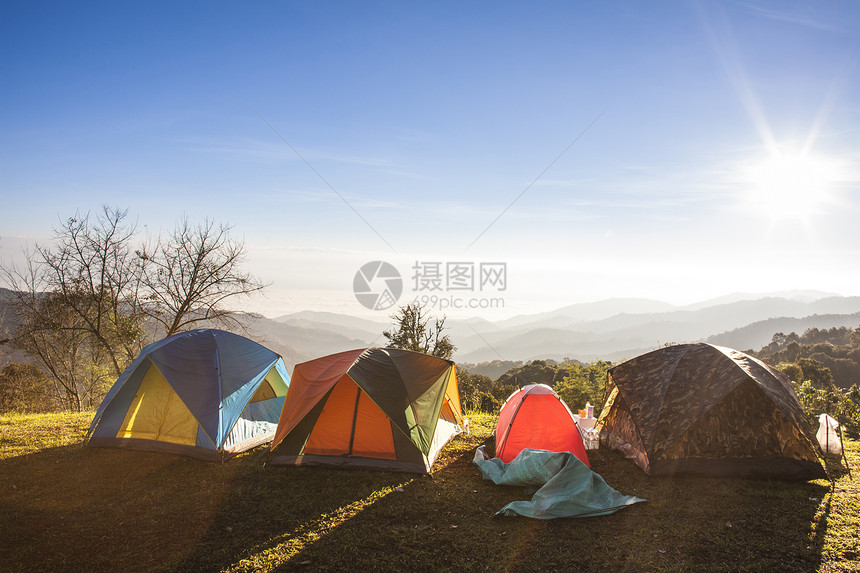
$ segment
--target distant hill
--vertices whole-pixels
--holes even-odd
[[[649,314],[675,311],[676,307],[668,303],[648,299],[630,298],[614,298],[595,302],[573,304],[553,311],[529,315],[521,315],[494,323],[498,329],[520,328],[531,325],[537,325],[559,327],[567,327],[575,324],[602,320],[620,314]]]
[[[495,380],[511,369],[523,365],[522,361],[506,361],[494,360],[496,361],[483,362],[479,364],[474,364],[461,362],[457,363],[458,368],[467,371],[472,374],[476,374],[483,375]]]
[[[14,293],[7,289],[0,287],[0,341],[6,340],[12,335],[19,325],[19,318],[14,309],[13,303],[14,299]],[[22,351],[14,349],[10,344],[0,344],[0,368],[11,362],[25,362],[29,361],[29,355]]]
[[[734,303],[734,302],[759,300],[763,298],[778,298],[802,302],[811,302],[825,298],[839,297],[842,296],[835,293],[811,290],[789,290],[770,293],[765,296],[759,294],[738,292],[708,300],[690,304],[679,308],[683,310],[698,310],[709,307]]]
[[[731,295],[705,303],[680,307],[645,299],[610,299],[593,303],[571,305],[554,311],[491,322],[479,317],[447,321],[448,333],[458,349],[453,359],[477,368],[481,363],[497,361],[519,362],[537,359],[563,360],[567,358],[588,362],[598,359],[617,361],[633,357],[668,343],[707,341],[743,350],[760,348],[769,342],[774,332],[801,332],[810,327],[860,326],[860,297],[827,296],[813,291],[790,291],[781,296]],[[271,319],[260,316],[249,317],[247,335],[282,355],[291,370],[296,363],[332,353],[386,343],[381,333],[391,326],[387,316],[374,320],[326,312],[304,311]],[[0,332],[10,329],[15,317],[2,315],[11,293],[0,290]]]
[[[771,342],[774,334],[779,332],[786,333],[794,332],[800,334],[810,328],[827,329],[837,327],[846,327],[855,328],[860,327],[860,312],[846,315],[815,315],[802,318],[781,317],[757,322],[731,331],[712,336],[706,340],[710,343],[742,350],[758,350]]]
[[[386,318],[378,320],[372,320],[329,312],[309,311],[301,311],[296,313],[281,316],[272,320],[276,322],[291,325],[302,328],[337,330],[348,335],[359,333],[363,335],[371,334],[375,335],[388,327],[389,322]]]
[[[284,321],[270,319],[256,315],[249,323],[247,336],[280,354],[291,372],[295,364],[333,353],[375,345],[383,345],[379,340],[384,325],[376,332],[361,328],[347,328],[324,322],[318,322],[304,318],[288,319]],[[353,317],[341,317],[349,319]]]
[[[700,341],[762,321],[778,318],[793,318],[798,319],[820,315],[843,315],[847,324],[855,319],[850,315],[860,312],[860,297],[825,297],[811,300],[807,298],[791,299],[770,296],[752,300],[742,300],[690,310],[678,309],[653,313],[619,313],[602,319],[560,326],[564,313],[542,313],[540,320],[521,320],[514,326],[499,329],[499,322],[493,330],[453,339],[459,350],[454,359],[472,363],[494,360],[528,360],[542,358],[562,359],[569,358],[585,361],[598,359],[619,360],[632,357],[665,344]]]

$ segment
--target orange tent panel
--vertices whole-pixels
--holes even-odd
[[[335,455],[343,455],[348,454],[353,416],[357,394],[360,390],[357,386],[348,376],[344,375],[335,385],[308,439],[304,452],[308,454]]]
[[[352,455],[395,460],[396,456],[391,425],[389,419],[384,413],[365,393],[361,391],[356,420]]]
[[[294,370],[291,385],[291,391],[287,392],[272,447],[279,443],[308,413],[341,378],[350,366],[363,351],[359,349],[335,354],[302,364]]]
[[[344,375],[336,384],[324,406],[305,447],[304,453],[314,455],[353,455],[386,459],[396,459],[389,419],[383,412],[357,385],[348,375]]]

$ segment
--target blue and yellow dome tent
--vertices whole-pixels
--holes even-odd
[[[221,330],[199,329],[177,334],[147,346],[117,380],[99,407],[88,432],[90,445],[174,452],[203,459],[222,460],[272,440],[290,381],[284,362],[278,354],[244,337]]]

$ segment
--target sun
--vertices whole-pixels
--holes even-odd
[[[804,153],[772,153],[769,158],[749,168],[746,205],[762,216],[774,222],[785,221],[807,222],[815,215],[821,213],[826,205],[833,201],[831,196],[833,185],[838,179],[838,168],[835,162],[825,157]]]

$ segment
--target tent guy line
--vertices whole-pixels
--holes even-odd
[[[502,361],[507,360],[474,328],[468,320],[462,321],[488,346]]]
[[[540,180],[543,176],[561,157],[565,155],[572,146],[578,142],[605,113],[605,109],[593,119],[537,176],[491,221],[463,251],[465,253],[511,208],[535,183]]]
[[[397,253],[397,251],[365,218],[348,200],[324,178],[320,172],[316,169],[300,154],[298,150],[289,143],[260,113],[255,110],[255,112],[262,121],[290,148],[340,199],[381,239],[393,252]]]

